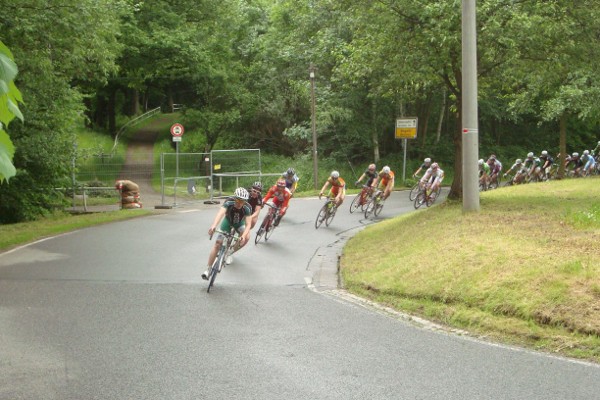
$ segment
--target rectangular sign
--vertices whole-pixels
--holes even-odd
[[[417,135],[417,124],[418,120],[415,116],[415,118],[400,118],[396,120],[395,139],[415,139]]]

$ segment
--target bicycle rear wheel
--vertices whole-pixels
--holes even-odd
[[[261,239],[265,233],[265,224],[268,217],[265,217],[265,219],[263,219],[263,221],[261,225],[256,233],[255,240],[255,244],[258,244]]]
[[[315,221],[315,229],[318,229],[325,220],[326,220],[328,211],[327,204],[325,204],[320,210]]]

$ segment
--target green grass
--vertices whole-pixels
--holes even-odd
[[[505,188],[481,194],[481,212],[463,213],[461,204],[449,202],[422,212],[413,213],[380,223],[366,229],[348,242],[341,259],[342,276],[348,290],[404,311],[425,317],[453,327],[470,330],[475,334],[509,343],[515,343],[564,355],[600,361],[600,229],[599,209],[600,201],[600,183],[598,179],[560,181]],[[364,254],[373,255],[365,259]]]
[[[153,211],[136,209],[137,210],[122,210],[111,212],[74,215],[63,213],[58,213],[45,219],[37,221],[13,224],[0,225],[0,251],[7,250],[20,245],[63,233],[91,226],[149,215]]]

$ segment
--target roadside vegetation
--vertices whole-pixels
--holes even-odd
[[[463,213],[461,204],[449,201],[427,210],[408,214],[368,227],[349,241],[341,259],[341,271],[345,287],[351,292],[407,313],[435,321],[446,326],[465,330],[483,338],[582,359],[600,362],[600,256],[598,244],[600,239],[600,186],[597,178],[558,181],[503,188],[481,194],[481,210],[477,213]]]

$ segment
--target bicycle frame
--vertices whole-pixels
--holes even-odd
[[[209,283],[207,290],[209,292],[215,281],[217,274],[220,273],[225,263],[227,253],[229,249],[233,247],[239,238],[239,234],[237,230],[232,227],[229,232],[219,230],[215,230],[215,232],[226,237],[224,237],[218,251],[215,259],[210,269],[209,278],[208,277]],[[212,234],[209,238],[212,239]]]

